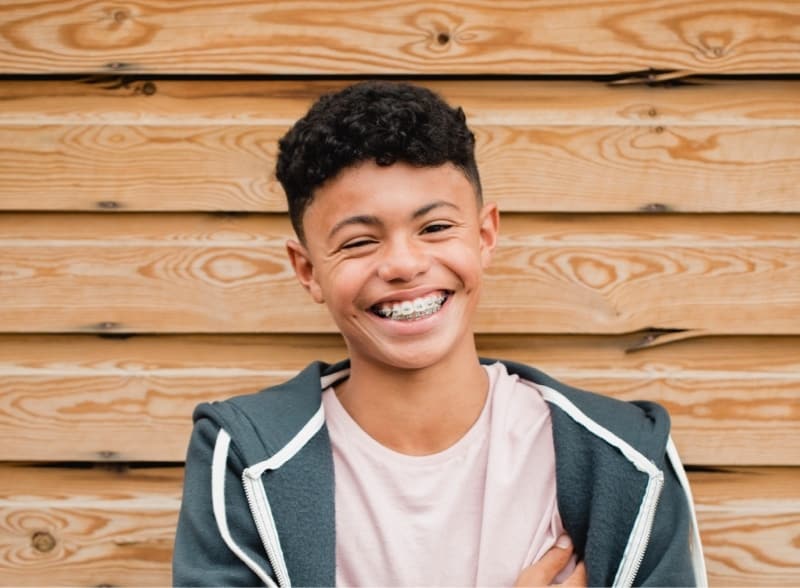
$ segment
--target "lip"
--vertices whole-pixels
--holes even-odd
[[[415,299],[434,294],[443,293],[448,296],[452,295],[453,291],[445,288],[431,287],[420,287],[412,289],[394,291],[382,297],[370,304],[368,308],[385,303],[411,301]]]

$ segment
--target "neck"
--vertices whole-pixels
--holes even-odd
[[[425,455],[439,452],[454,444],[470,429],[482,412],[488,392],[488,377],[479,362],[473,343],[461,353],[455,353],[433,366],[412,370],[394,369],[352,359],[350,378],[336,387],[337,396],[345,409],[358,424],[371,436],[386,447],[410,455]]]

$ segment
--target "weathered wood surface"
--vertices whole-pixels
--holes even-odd
[[[15,585],[169,585],[172,542],[181,492],[182,468],[83,469],[6,466],[0,467],[0,559],[3,563],[3,583]],[[712,586],[792,586],[800,572],[800,550],[796,547],[800,529],[800,500],[796,489],[800,481],[800,468],[739,468],[709,472],[690,472],[709,573]]]
[[[148,468],[119,471],[94,469],[49,468],[29,468],[5,465],[0,468],[0,575],[3,585],[34,586],[170,586],[171,557],[182,482],[182,468]]]
[[[411,80],[441,94],[450,102],[463,107],[469,119],[479,125],[528,125],[532,126],[585,125],[626,126],[650,123],[681,126],[799,126],[800,116],[797,79],[767,80],[693,77],[673,86],[557,80],[485,79]],[[218,80],[157,78],[125,75],[87,75],[55,80],[43,79],[4,79],[0,85],[3,108],[0,112],[0,122],[4,125],[96,125],[100,124],[147,125],[247,125],[287,127],[303,114],[317,97],[353,83],[353,79],[267,80],[234,78]]]
[[[789,586],[797,584],[800,573],[800,477],[800,468],[781,469],[736,469],[713,472],[695,472],[689,474],[695,499],[711,586]]]
[[[634,212],[640,210],[766,212],[800,212],[797,188],[800,183],[800,82],[727,82],[700,80],[678,87],[608,86],[585,82],[474,81],[426,83],[453,103],[463,106],[477,135],[479,160],[486,196],[508,211]],[[110,79],[87,84],[76,81],[3,81],[0,85],[0,144],[0,210],[174,210],[285,211],[284,196],[273,174],[277,140],[320,93],[341,86],[343,82],[188,82],[156,80],[127,81]]]
[[[657,69],[731,73],[800,72],[800,8],[794,1],[768,0],[743,4],[726,0],[686,1],[610,0],[589,4],[559,0],[541,2],[505,0],[486,2],[453,1],[435,4],[417,1],[310,2],[237,0],[218,2],[165,3],[152,0],[115,4],[73,1],[34,3],[13,0],[0,6],[0,71],[10,73],[121,72],[164,73],[359,74],[399,73],[454,74],[592,74]]]
[[[139,336],[121,340],[82,335],[57,336],[5,335],[0,338],[0,437],[8,440],[0,450],[0,460],[65,461],[182,461],[191,428],[191,412],[197,403],[250,392],[287,379],[315,358],[333,362],[347,356],[339,336]],[[716,337],[675,341],[660,346],[657,333],[615,337],[506,335],[482,336],[477,339],[482,356],[501,357],[534,365],[567,383],[627,400],[642,399],[662,402],[672,414],[674,437],[685,463],[715,465],[800,465],[800,344],[797,337]]]
[[[772,215],[701,216],[504,215],[500,246],[486,276],[484,297],[476,321],[477,332],[624,333],[650,328],[690,330],[698,334],[800,334],[800,217]],[[291,235],[288,220],[281,216],[230,217],[192,214],[118,215],[112,221],[107,215],[33,214],[0,215],[0,247],[2,264],[0,332],[331,332],[335,329],[323,306],[313,304],[296,282],[284,251],[284,240]]]

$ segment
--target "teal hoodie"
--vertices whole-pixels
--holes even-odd
[[[173,583],[178,586],[335,586],[335,539],[337,530],[335,523],[333,459],[321,401],[321,391],[350,373],[347,361],[331,366],[316,361],[289,381],[254,394],[198,406],[194,414],[195,425],[187,455],[183,497],[173,555]],[[663,408],[651,402],[624,402],[572,388],[531,367],[504,361],[509,372],[538,385],[551,410],[556,461],[557,498],[560,515],[580,559],[586,562],[589,586],[703,586],[708,584],[688,481],[669,436],[669,417]]]

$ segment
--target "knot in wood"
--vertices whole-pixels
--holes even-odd
[[[31,543],[33,548],[40,552],[44,553],[52,551],[56,545],[56,540],[49,532],[43,531],[39,531],[32,534]]]
[[[656,117],[658,113],[657,112],[656,108],[652,107],[648,110],[648,115],[651,117]]]
[[[440,32],[437,36],[437,42],[441,45],[446,45],[450,40],[450,36],[448,33],[444,32]]]
[[[117,202],[113,201],[99,201],[97,204],[99,208],[107,210],[110,210],[119,208],[119,204]]]
[[[118,10],[113,13],[113,18],[117,23],[121,23],[125,21],[128,17],[127,13],[122,10]]]
[[[156,93],[156,85],[152,81],[148,81],[143,84],[142,89],[142,93],[145,95],[150,96]]]

